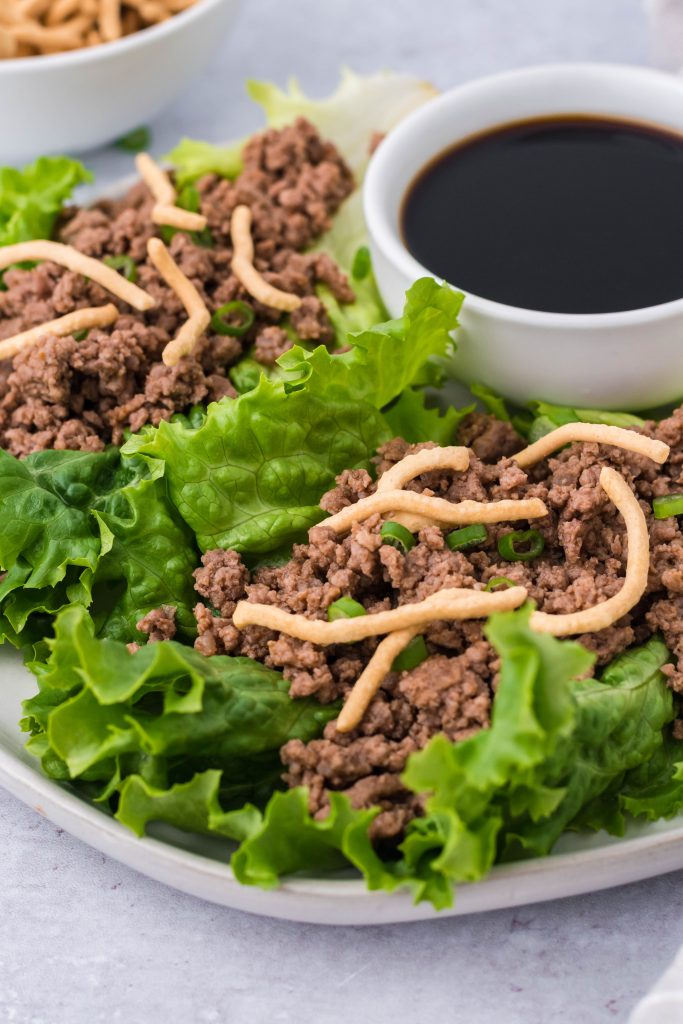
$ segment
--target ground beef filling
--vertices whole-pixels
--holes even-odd
[[[331,344],[335,335],[324,306],[315,293],[317,283],[324,283],[342,304],[355,300],[346,278],[327,253],[305,252],[331,224],[331,218],[353,187],[352,174],[333,145],[322,140],[312,125],[301,118],[293,125],[256,136],[245,146],[243,172],[232,182],[210,174],[197,182],[201,211],[208,219],[208,232],[198,236],[176,231],[168,244],[183,273],[193,282],[211,312],[233,299],[248,303],[255,313],[254,324],[243,337],[220,336],[209,330],[191,356],[170,368],[161,363],[161,352],[188,317],[179,300],[147,260],[147,240],[158,232],[151,220],[152,197],[144,185],[137,185],[120,201],[103,201],[88,209],[70,209],[61,226],[58,238],[94,258],[125,254],[137,262],[138,284],[158,300],[157,307],[141,315],[117,300],[121,315],[109,330],[91,330],[85,339],[52,337],[0,365],[0,446],[20,457],[44,448],[99,450],[109,443],[120,444],[126,429],[136,431],[148,423],[156,424],[198,403],[206,403],[236,394],[228,375],[231,366],[249,349],[260,363],[270,366],[293,342],[279,325],[283,314],[252,299],[231,272],[230,218],[235,205],[247,204],[252,212],[256,267],[272,285],[302,297],[302,304],[290,317],[291,327],[302,340]],[[0,339],[86,306],[103,305],[113,297],[83,277],[48,262],[29,269],[11,269],[4,275],[5,291],[0,292]]]
[[[344,594],[361,602],[369,613],[422,599],[449,586],[481,589],[491,578],[502,575],[526,587],[540,609],[557,615],[586,609],[619,592],[625,571],[626,537],[624,522],[599,485],[600,468],[611,465],[623,475],[640,499],[650,528],[652,566],[647,594],[637,608],[607,630],[576,638],[596,654],[596,665],[604,665],[629,646],[661,631],[675,659],[666,670],[672,689],[683,693],[683,537],[677,519],[655,521],[651,513],[652,497],[683,489],[683,408],[661,424],[648,424],[643,431],[672,445],[671,459],[662,467],[639,455],[596,444],[576,444],[526,472],[508,457],[524,445],[509,425],[476,413],[465,422],[460,435],[473,449],[467,473],[429,472],[406,486],[410,489],[456,501],[538,497],[548,505],[548,516],[529,525],[541,529],[546,543],[542,556],[530,562],[503,562],[497,550],[497,537],[526,523],[488,526],[488,541],[473,549],[453,553],[444,542],[447,531],[430,525],[419,532],[416,545],[405,555],[381,541],[379,515],[355,525],[349,534],[340,538],[322,524],[310,531],[308,544],[296,546],[287,565],[248,572],[235,551],[207,551],[196,574],[198,639],[195,646],[205,654],[226,653],[251,656],[277,669],[290,681],[292,697],[313,695],[324,703],[345,698],[377,646],[378,639],[324,648],[258,627],[236,630],[231,619],[238,600],[262,602],[324,620],[330,604]],[[396,841],[411,818],[422,811],[419,798],[405,790],[399,779],[408,757],[438,732],[457,742],[488,726],[500,663],[483,635],[480,620],[461,623],[434,622],[425,632],[430,657],[411,672],[389,674],[357,730],[341,735],[330,722],[322,738],[310,742],[290,741],[281,751],[287,785],[309,787],[311,811],[322,818],[327,812],[330,791],[346,792],[354,806],[382,808],[371,829],[375,841]],[[332,514],[374,492],[376,484],[365,470],[342,472],[335,488],[323,497],[321,506]],[[380,449],[376,464],[379,475],[416,448],[397,438]]]

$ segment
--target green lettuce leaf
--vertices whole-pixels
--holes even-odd
[[[355,297],[354,303],[340,304],[326,285],[318,284],[316,292],[324,303],[339,340],[343,343],[347,335],[359,332],[370,326],[386,319],[388,315],[377,287],[367,246],[368,239],[362,207],[362,197],[360,189],[356,189],[343,204],[335,216],[331,228],[318,239],[311,251],[327,252],[347,276]]]
[[[298,117],[304,117],[317,127],[321,134],[335,143],[356,174],[361,174],[369,158],[370,146],[374,135],[386,133],[411,111],[435,95],[434,87],[411,76],[386,72],[363,76],[344,69],[338,90],[324,100],[312,100],[302,92],[295,80],[291,80],[287,92],[268,82],[250,81],[247,86],[249,96],[263,109],[268,127],[280,128],[292,122]],[[241,156],[244,140],[221,146],[185,138],[164,159],[173,164],[179,185],[190,183],[207,173],[214,173],[227,178],[234,178],[240,173],[242,165]]]
[[[350,351],[332,356],[323,346],[309,353],[297,346],[280,359],[283,380],[261,378],[257,387],[236,399],[212,404],[202,425],[196,430],[181,422],[165,423],[130,440],[123,451],[137,451],[164,461],[171,497],[180,514],[194,532],[201,548],[224,547],[257,556],[275,552],[297,540],[324,515],[317,503],[342,469],[368,465],[377,447],[391,437],[391,427],[379,410],[411,384],[429,358],[443,353],[450,342],[450,332],[456,325],[461,296],[427,278],[416,283],[407,295],[404,317],[355,336]]]
[[[390,874],[372,848],[367,831],[378,810],[354,810],[342,794],[331,794],[329,814],[322,820],[313,820],[308,810],[308,797],[305,789],[297,788],[284,793],[274,793],[263,816],[252,813],[249,831],[242,836],[232,835],[243,840],[230,862],[238,880],[245,884],[254,884],[269,889],[277,887],[280,877],[316,865],[316,871],[332,871],[352,864],[362,870],[368,878],[374,874],[387,882]]]
[[[193,182],[207,174],[213,174],[233,180],[241,172],[244,141],[225,146],[221,146],[184,137],[180,143],[163,158],[173,165],[178,186],[182,187]]]
[[[210,405],[205,424],[195,431],[177,423],[162,423],[156,431],[133,441],[139,450],[164,460],[171,497],[180,514],[195,533],[201,549],[224,547],[255,555],[270,552],[295,541],[325,515],[317,504],[322,494],[333,485],[335,476],[344,468],[366,464],[377,445],[389,437],[381,415],[368,404],[335,394],[333,388],[316,390],[308,387],[289,392],[284,383],[262,379],[256,389],[235,399]]]
[[[166,496],[163,463],[138,457],[122,460],[118,450],[95,453],[44,450],[21,461],[0,450],[0,512],[4,526],[0,534],[0,566],[7,572],[0,584],[0,611],[12,630],[5,635],[14,640],[24,632],[31,616],[48,617],[74,602],[86,606],[94,600],[94,613],[100,633],[129,640],[136,636],[135,624],[145,613],[162,604],[177,605],[180,630],[190,636],[194,627],[191,609],[193,604],[192,571],[198,561],[194,540]]]
[[[474,410],[474,404],[459,410],[451,406],[443,410],[436,406],[427,405],[428,400],[424,391],[413,388],[407,388],[392,405],[383,412],[394,436],[401,437],[409,443],[418,443],[426,441],[432,441],[442,446],[453,444],[460,422]]]
[[[269,126],[279,128],[291,122],[301,115],[314,124],[323,137],[333,141],[356,174],[360,174],[369,159],[370,144],[374,134],[384,134],[415,108],[437,94],[432,86],[411,76],[387,72],[380,72],[365,76],[358,75],[348,69],[343,69],[339,86],[332,95],[323,100],[312,100],[303,93],[295,80],[291,78],[286,93],[272,83],[252,81],[248,84],[249,96],[263,108]]]
[[[428,360],[444,355],[452,344],[450,334],[457,326],[463,295],[454,291],[447,285],[440,285],[430,278],[421,278],[407,291],[403,316],[349,336],[350,350],[333,356],[322,345],[310,353],[296,346],[277,360],[287,372],[291,387],[307,385],[309,389],[331,384],[337,393],[351,394],[380,410],[416,381]]]
[[[562,800],[552,812],[537,820],[518,806],[514,806],[514,818],[507,823],[503,854],[507,858],[524,854],[543,855],[548,852],[565,829],[572,826],[583,808],[624,779],[626,773],[639,771],[661,757],[664,741],[663,730],[674,716],[673,699],[661,669],[671,657],[662,639],[655,637],[642,647],[629,649],[613,661],[605,670],[599,680],[586,679],[575,682],[573,688],[576,705],[576,722],[571,740],[559,744],[542,768],[544,784],[564,790]]]
[[[176,609],[176,621],[180,634],[187,637],[193,636],[196,628],[192,609],[196,601],[192,574],[199,560],[194,538],[167,497],[163,468],[155,462],[147,464],[148,476],[135,478],[107,497],[92,514],[113,537],[111,550],[103,554],[94,576],[92,612],[99,634],[128,641],[139,636],[135,625],[147,612],[162,605],[173,605]]]
[[[683,744],[672,736],[670,730],[665,730],[662,745],[649,761],[617,778],[605,791],[585,805],[571,824],[574,829],[604,830],[614,835],[623,836],[629,819],[643,818],[650,821],[673,817],[683,811]]]
[[[485,385],[478,383],[474,383],[470,385],[470,390],[474,397],[479,400],[488,414],[504,422],[511,422],[512,418],[507,406],[506,400],[491,388]]]
[[[577,820],[582,808],[594,802],[629,770],[648,764],[662,746],[662,729],[673,716],[672,698],[660,669],[669,656],[665,646],[657,639],[618,658],[599,680],[574,678],[584,672],[591,657],[577,645],[531,634],[519,614],[492,617],[486,632],[503,658],[501,681],[496,697],[491,729],[460,745],[451,745],[439,736],[410,760],[405,779],[414,790],[431,792],[425,818],[415,821],[403,845],[408,874],[422,880],[421,895],[442,897],[445,883],[481,878],[495,861],[548,853],[563,831]]]
[[[588,670],[594,658],[580,645],[530,631],[527,611],[491,616],[485,633],[503,660],[490,728],[459,744],[452,744],[443,736],[434,737],[425,749],[410,758],[403,780],[416,792],[429,793],[425,816],[412,822],[402,846],[405,873],[414,883],[417,899],[427,898],[443,906],[454,883],[482,878],[495,862],[501,831],[513,805],[518,813],[543,814],[554,808],[563,795],[543,776],[543,765],[561,743],[568,740],[574,732],[576,713],[572,692],[575,678]]]
[[[50,238],[57,216],[77,185],[92,180],[92,175],[78,162],[65,157],[42,157],[20,170],[10,167],[0,167],[0,245],[7,245],[38,238]]]
[[[281,675],[248,658],[210,657],[172,641],[148,645],[131,654],[123,643],[96,637],[94,624],[85,609],[75,605],[61,612],[56,621],[54,639],[46,641],[51,652],[46,662],[35,666],[39,693],[24,703],[24,729],[32,734],[27,749],[41,758],[44,769],[54,777],[79,781],[92,796],[95,783],[104,802],[119,792],[118,818],[141,832],[149,820],[165,820],[182,828],[208,830],[211,811],[213,827],[228,835],[227,807],[242,808],[246,799],[265,800],[279,784],[279,748],[291,738],[307,740],[319,735],[327,722],[339,712],[336,705],[321,707],[312,699],[292,700]],[[242,810],[240,820],[260,821],[257,811]]]
[[[528,405],[533,418],[528,430],[528,438],[531,443],[560,426],[572,422],[589,422],[616,426],[625,428],[642,426],[645,421],[636,415],[622,412],[564,407],[543,402],[533,402]]]
[[[683,744],[667,732],[662,746],[652,761],[627,773],[619,797],[619,809],[625,815],[636,818],[642,817],[650,821],[672,817],[683,810]],[[616,834],[622,834],[622,829]]]
[[[645,421],[637,415],[623,412],[562,406],[540,401],[529,402],[525,408],[518,407],[509,402],[491,388],[482,384],[475,383],[469,385],[470,391],[481,403],[489,414],[500,420],[512,423],[517,431],[531,443],[560,426],[574,422],[587,422],[618,426],[625,428],[642,426]]]

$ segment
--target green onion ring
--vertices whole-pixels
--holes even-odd
[[[471,547],[484,542],[487,538],[487,531],[485,526],[481,524],[474,524],[450,532],[446,537],[446,544],[452,551],[456,551]]]
[[[402,652],[395,658],[390,669],[394,672],[410,671],[426,660],[429,654],[423,635],[419,635],[414,637],[406,646]]]
[[[190,212],[199,212],[200,208],[201,198],[199,193],[195,186],[188,184],[183,187],[178,196],[176,202],[177,206]]]
[[[371,269],[371,259],[370,252],[367,246],[361,246],[356,252],[353,261],[351,271],[352,277],[357,280],[362,280],[367,277]]]
[[[327,610],[327,615],[328,621],[332,622],[341,619],[345,619],[359,617],[367,614],[365,609],[362,604],[347,596],[343,596],[331,604]]]
[[[543,552],[545,545],[544,538],[538,529],[532,529],[525,531],[514,531],[498,538],[498,550],[501,557],[508,561],[527,561],[537,558]],[[526,546],[525,550],[519,550],[518,545]]]
[[[652,503],[652,507],[655,519],[663,519],[683,514],[683,494],[678,493],[655,498]]]
[[[137,282],[138,270],[135,261],[128,255],[123,254],[119,255],[105,257],[103,261],[106,265],[118,271],[122,271],[124,277],[129,281],[133,283]]]
[[[518,586],[511,578],[504,576],[496,576],[489,580],[484,589],[488,592],[494,591],[499,586],[505,586],[508,588]]]
[[[254,322],[255,315],[251,306],[239,300],[225,303],[215,311],[211,319],[211,327],[215,333],[225,336],[241,337],[248,332]],[[234,324],[225,319],[235,314],[239,314],[242,321]]]
[[[147,127],[142,126],[131,131],[114,142],[118,148],[126,152],[138,152],[149,148],[151,137],[151,133]]]
[[[380,535],[383,543],[388,544],[397,549],[405,554],[415,545],[415,537],[408,529],[401,524],[393,521],[387,521],[381,526]]]

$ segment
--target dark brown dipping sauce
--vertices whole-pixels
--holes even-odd
[[[411,184],[404,201],[401,223],[406,246],[418,261],[436,275],[472,294],[523,308],[566,313],[599,313],[638,309],[683,297],[683,136],[653,126],[579,115],[511,123],[471,138],[438,156]]]

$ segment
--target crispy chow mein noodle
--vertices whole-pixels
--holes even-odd
[[[596,632],[608,628],[634,607],[643,595],[647,585],[650,558],[648,529],[644,513],[635,495],[623,477],[613,469],[606,467],[601,470],[600,484],[623,517],[627,532],[628,549],[626,573],[622,587],[617,594],[601,603],[582,611],[560,615],[549,614],[537,611],[532,614],[530,624],[533,629],[558,636]]]
[[[168,176],[156,162],[145,152],[141,152],[136,155],[135,162],[138,172],[157,203],[164,204],[171,206],[175,203],[176,191]]]
[[[13,264],[29,261],[50,261],[90,278],[102,287],[139,311],[149,310],[156,305],[153,297],[113,269],[97,259],[85,255],[70,245],[48,240],[34,240],[7,246],[0,248],[0,270],[5,269]]]
[[[523,587],[513,587],[504,592],[492,593],[460,588],[447,588],[429,596],[422,601],[369,615],[332,621],[312,620],[301,614],[288,612],[271,605],[242,601],[237,604],[233,616],[234,625],[239,629],[252,625],[269,628],[301,640],[323,645],[353,642],[414,626],[423,626],[439,620],[455,621],[485,616],[498,605],[490,599],[504,596],[510,607],[516,607],[525,601],[527,593]]]
[[[0,58],[13,58],[62,52],[114,41],[146,27],[160,23],[192,5],[197,0],[3,0],[0,4]]]
[[[163,170],[147,153],[143,152],[136,155],[136,168],[156,201],[151,214],[153,223],[189,231],[201,231],[207,226],[206,216],[186,210],[176,206],[177,193],[167,174]]]
[[[466,471],[469,466],[469,450],[461,446],[425,449],[405,457],[380,477],[377,487],[377,493],[402,488],[409,482],[423,473],[437,470]],[[423,526],[431,524],[431,519],[420,516],[405,514],[399,514],[393,518],[412,532],[418,530]]]
[[[547,434],[531,445],[511,457],[523,468],[529,467],[546,458],[560,448],[570,443],[582,441],[610,445],[648,457],[659,464],[663,464],[669,456],[669,446],[663,442],[649,438],[634,431],[614,426],[578,422],[565,424]]]
[[[152,220],[155,224],[187,231],[202,231],[207,225],[206,217],[201,214],[189,211],[176,206],[157,203],[152,210]]]
[[[253,264],[254,250],[251,234],[251,209],[245,205],[239,205],[234,208],[231,220],[231,237],[233,245],[232,271],[249,294],[264,305],[286,312],[291,312],[299,308],[302,299],[297,295],[280,290],[267,282]]]
[[[390,512],[406,512],[416,514],[433,524],[464,525],[479,523],[493,523],[541,518],[547,514],[547,508],[541,500],[536,498],[519,500],[507,499],[490,502],[479,502],[467,499],[456,504],[443,498],[426,496],[418,493],[400,490],[379,491],[348,506],[324,521],[324,526],[338,533],[347,532],[354,523],[362,521],[375,514],[384,514]]]
[[[27,348],[51,336],[62,336],[97,327],[101,328],[111,325],[119,317],[119,312],[116,306],[111,303],[100,307],[90,307],[77,309],[73,312],[0,341],[0,360],[11,358],[23,349]]]
[[[162,353],[162,359],[165,365],[174,366],[184,357],[191,353],[210,322],[210,314],[201,297],[192,283],[182,272],[163,243],[157,238],[151,238],[148,243],[148,253],[150,259],[168,285],[178,296],[188,314],[188,319],[175,337],[165,347]]]
[[[372,700],[376,695],[384,679],[391,670],[394,660],[419,633],[422,627],[416,626],[391,632],[380,642],[368,663],[348,694],[335,725],[337,731],[342,733],[352,731],[360,724]]]

